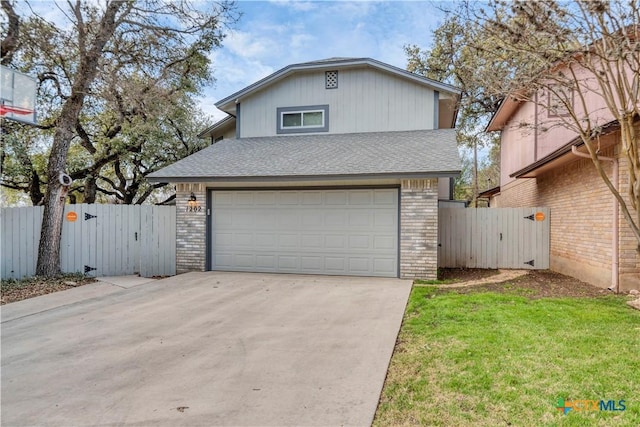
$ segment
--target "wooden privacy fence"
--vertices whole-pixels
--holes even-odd
[[[449,268],[478,268],[549,269],[550,209],[546,208],[469,208],[465,209],[453,208],[439,208],[439,233],[438,266]]]
[[[61,270],[68,273],[79,272],[94,276],[126,275],[137,274],[146,277],[175,274],[176,210],[175,206],[77,204],[65,206],[61,243]],[[36,265],[43,211],[44,207],[1,208],[0,241],[2,279],[34,276]]]

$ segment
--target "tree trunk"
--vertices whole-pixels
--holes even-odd
[[[54,137],[47,170],[48,174],[48,183],[45,198],[45,203],[36,271],[37,276],[53,277],[60,274],[60,244],[65,200],[68,192],[68,187],[63,186],[60,182],[60,173],[65,173],[67,156],[71,142],[75,135],[75,126],[82,108],[86,92],[97,75],[99,62],[102,56],[104,47],[115,31],[116,25],[115,18],[120,8],[127,4],[123,1],[111,1],[107,6],[95,38],[89,49],[85,50],[85,34],[86,28],[79,28],[79,39],[80,55],[79,66],[71,90],[70,96],[63,105]],[[80,8],[79,1],[75,7]],[[84,24],[78,21],[79,26]]]
[[[90,175],[85,178],[84,199],[84,203],[92,204],[96,202],[97,188],[97,184],[96,179],[94,175]]]
[[[29,186],[29,195],[33,206],[38,206],[42,204],[44,196],[40,189],[40,183],[41,185],[40,178],[36,171],[32,170],[31,175],[31,180]]]
[[[476,209],[478,206],[478,198],[479,194],[478,181],[478,144],[477,137],[474,137],[473,148],[474,148],[473,171],[473,205]]]
[[[64,202],[69,189],[59,184],[56,176],[54,185],[49,184],[46,196],[41,235],[38,253],[38,262],[36,272],[37,276],[53,277],[60,274],[60,242],[64,209]]]

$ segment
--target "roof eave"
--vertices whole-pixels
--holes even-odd
[[[294,181],[322,181],[368,179],[414,179],[447,178],[456,177],[460,175],[461,170],[449,170],[445,171],[413,172],[391,173],[374,173],[352,174],[314,175],[252,176],[188,176],[147,176],[148,181],[152,182],[165,183],[222,182],[220,183],[237,182],[271,182]]]
[[[204,130],[197,135],[198,138],[203,138],[215,130],[225,126],[226,125],[233,119],[235,119],[236,118],[232,115],[228,115],[228,116],[220,120]]]
[[[485,129],[485,132],[490,132],[502,130],[508,121],[513,115],[523,102],[523,101],[516,99],[510,95],[501,102],[497,111],[493,115],[490,121]]]
[[[512,178],[529,178],[533,176],[526,176],[532,173],[555,160],[557,160],[571,153],[572,146],[580,147],[584,145],[580,135],[541,159],[509,175]],[[609,122],[602,127],[602,135],[607,135],[619,130],[620,126],[618,122],[614,120]],[[635,120],[640,122],[640,117]]]

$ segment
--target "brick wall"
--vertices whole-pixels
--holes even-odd
[[[178,274],[190,271],[205,271],[206,239],[206,187],[202,184],[177,184],[176,189],[176,219],[177,223],[176,232],[176,270]],[[198,204],[201,209],[194,212],[188,210],[188,201],[192,191],[196,197]]]
[[[550,262],[552,270],[575,277],[598,286],[607,287],[611,285],[612,230],[613,197],[595,169],[590,159],[580,159],[532,179],[519,179],[508,184],[503,187],[497,201],[497,206],[503,207],[544,206],[551,208]],[[640,257],[635,249],[636,243],[630,228],[620,213],[619,268],[621,289],[640,288]],[[625,197],[628,186],[626,175],[626,164],[622,158],[620,164],[620,191]],[[611,177],[612,167],[611,162],[603,162],[604,171]],[[603,152],[604,156],[615,156],[613,148]]]
[[[400,247],[400,274],[401,278],[413,279],[420,278],[429,280],[437,278],[438,201],[438,179],[424,179],[422,180],[401,180],[400,222],[401,226]]]

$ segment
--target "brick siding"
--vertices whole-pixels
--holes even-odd
[[[178,274],[190,271],[204,271],[206,264],[205,260],[206,252],[206,188],[204,184],[177,184],[176,189],[176,219],[177,223],[176,232],[176,270]],[[196,197],[198,204],[202,209],[195,212],[191,212],[186,208],[192,191]]]
[[[413,279],[420,278],[429,280],[437,278],[437,250],[438,228],[438,179],[424,179],[422,180],[402,180],[401,184],[400,219],[401,228],[400,243],[400,274],[401,278]]]
[[[495,206],[502,207],[545,206],[551,209],[550,257],[552,270],[575,277],[601,287],[611,286],[612,231],[613,197],[599,175],[590,159],[580,159],[532,179],[518,179],[502,187]],[[619,261],[620,289],[640,288],[640,258],[636,249],[637,243],[632,234],[631,230],[620,213]],[[620,159],[620,192],[626,197],[628,186],[628,176],[624,159]],[[613,165],[609,162],[603,162],[603,168],[610,177]],[[604,157],[614,155],[613,148],[603,152]]]

